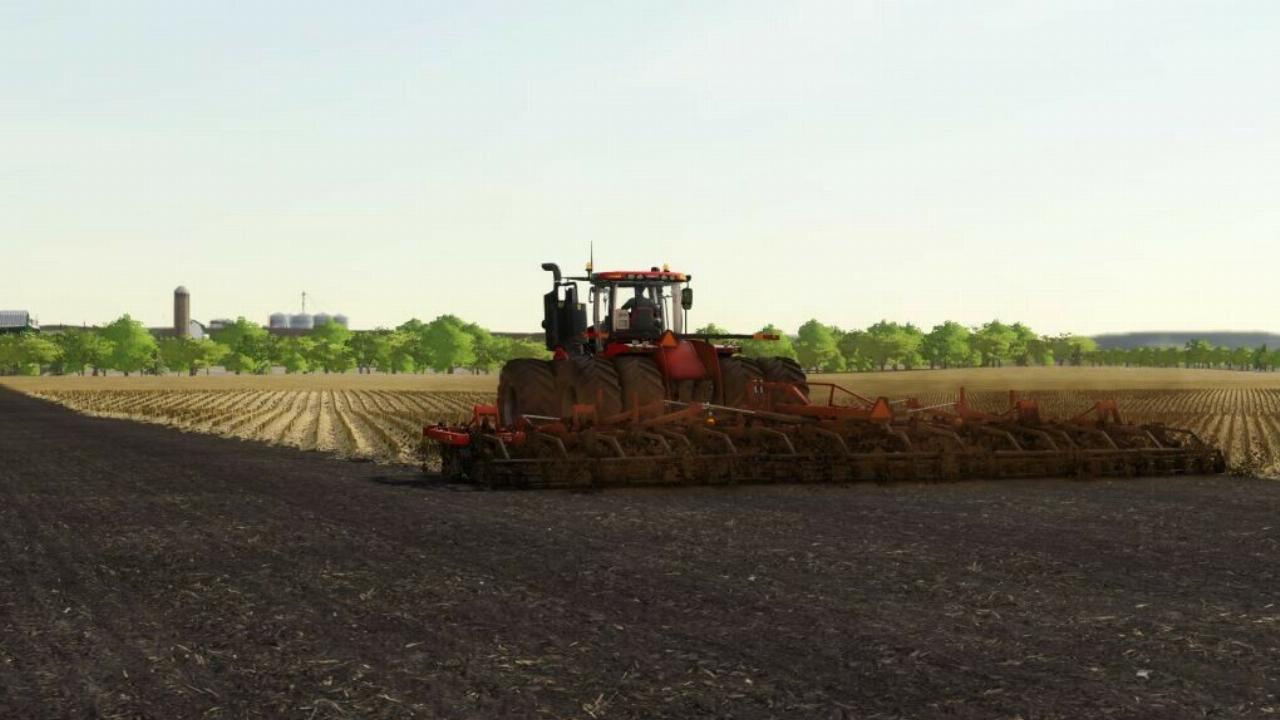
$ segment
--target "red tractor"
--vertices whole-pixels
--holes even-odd
[[[575,405],[592,407],[597,418],[606,418],[663,400],[737,407],[745,407],[753,382],[788,383],[807,394],[806,375],[793,359],[781,357],[747,359],[739,356],[737,347],[714,344],[714,340],[752,339],[777,340],[777,336],[757,335],[703,334],[686,332],[693,296],[689,274],[653,267],[648,270],[592,272],[580,277],[563,277],[558,266],[548,262],[541,267],[553,274],[553,289],[544,296],[544,327],[547,349],[555,352],[553,361],[522,359],[506,363],[499,378],[498,416],[502,426],[515,426],[521,417],[570,418]],[[589,283],[588,303],[579,302],[578,282]],[[591,306],[591,324],[587,319],[587,304]]]
[[[745,482],[845,482],[875,480],[1168,474],[1222,472],[1223,454],[1186,429],[1124,423],[1114,402],[1101,402],[1073,417],[1057,420],[1042,418],[1035,401],[1010,394],[1007,410],[994,414],[971,407],[962,388],[953,402],[925,406],[914,399],[868,398],[832,383],[809,381],[796,361],[781,357],[747,358],[714,340],[777,339],[777,336],[686,333],[693,297],[688,275],[666,269],[599,272],[565,279],[555,264],[541,266],[553,275],[553,290],[544,296],[544,331],[552,360],[516,359],[501,369],[496,406],[477,405],[468,424],[434,424],[424,428],[424,466],[449,478],[488,487],[548,487]],[[589,283],[588,303],[579,302],[579,281]]]

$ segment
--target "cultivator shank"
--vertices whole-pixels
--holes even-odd
[[[830,482],[1209,474],[1224,470],[1223,454],[1190,432],[1158,425],[1125,424],[1114,402],[1100,402],[1075,418],[1043,420],[1035,402],[1011,395],[1008,411],[994,415],[971,408],[962,389],[956,402],[926,407],[914,400],[868,399],[834,384],[808,383],[803,389],[792,383],[752,381],[745,402],[739,406],[662,399],[643,404],[631,402],[627,411],[601,418],[595,405],[574,404],[567,417],[521,415],[510,427],[500,427],[497,407],[477,405],[472,421],[462,426],[435,425],[424,429],[424,447],[446,477],[488,487],[546,488],[627,485]],[[825,394],[824,403],[810,399]]]

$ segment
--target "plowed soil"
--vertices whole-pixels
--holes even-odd
[[[334,460],[317,453],[74,413],[54,404],[0,389],[0,717],[11,718],[1028,718],[1135,718],[1268,717],[1280,711],[1280,482],[1229,478],[632,490],[588,494],[463,492],[416,476],[410,469]],[[291,425],[261,415],[252,420],[289,434]]]
[[[0,386],[9,386],[90,415],[125,418],[176,427],[187,431],[216,434],[389,463],[416,464],[422,425],[467,420],[475,403],[493,403],[497,383],[492,376],[458,375],[344,375],[296,376],[36,377],[0,378]],[[1223,450],[1230,464],[1280,478],[1280,374],[1178,369],[1018,367],[815,376],[815,401],[826,403],[824,381],[832,381],[870,395],[883,394],[895,401],[912,396],[928,407],[956,401],[959,387],[968,387],[968,401],[978,409],[998,413],[1008,409],[1010,388],[1037,402],[1045,418],[1074,418],[1100,400],[1115,400],[1125,420],[1136,423],[1159,423],[1190,430]]]

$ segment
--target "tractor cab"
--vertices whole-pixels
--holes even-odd
[[[547,349],[555,351],[562,350],[570,355],[593,354],[609,343],[657,343],[668,330],[678,335],[684,332],[686,314],[692,305],[692,290],[686,286],[692,276],[656,267],[643,271],[617,271],[593,272],[581,277],[562,277],[556,264],[546,263],[542,268],[553,273],[554,287],[544,298],[544,327]],[[589,288],[588,301],[591,307],[591,324],[587,323],[586,304],[579,302],[578,281],[588,282]]]
[[[653,268],[648,271],[633,272],[617,270],[590,274],[593,327],[597,330],[596,335],[609,342],[657,342],[668,329],[678,334],[683,332],[685,308],[681,307],[682,295],[692,296],[683,285],[690,279],[684,274]]]

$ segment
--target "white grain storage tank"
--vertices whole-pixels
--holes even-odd
[[[269,320],[269,327],[273,329],[283,329],[289,327],[289,319],[287,315],[283,313],[278,312],[270,315]]]
[[[312,329],[314,325],[312,316],[308,314],[294,314],[289,317],[289,327],[292,329]]]
[[[313,316],[313,325],[317,327],[327,323],[332,322],[332,316],[326,313],[318,313]]]
[[[344,314],[338,314],[333,317],[334,322],[341,326],[345,328],[349,326],[349,321],[348,317]]]

